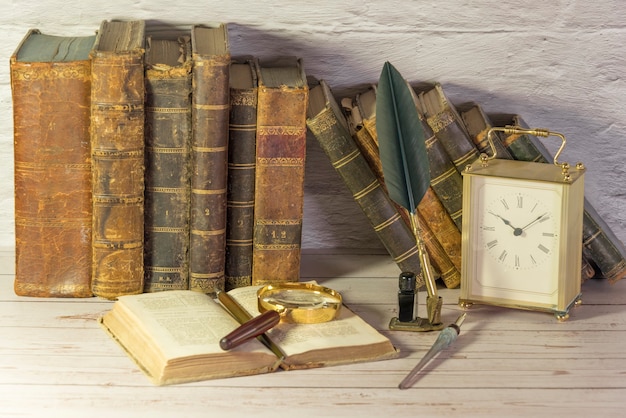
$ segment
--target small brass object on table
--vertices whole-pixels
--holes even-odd
[[[248,320],[243,317],[243,324],[220,340],[220,347],[224,350],[229,350],[238,346],[248,340],[259,336],[281,322],[307,324],[321,323],[330,321],[336,318],[342,306],[342,297],[340,293],[330,288],[311,283],[290,282],[273,285],[267,285],[257,290],[257,299],[258,309],[261,314]],[[230,302],[227,294],[221,293],[217,295],[225,300],[225,305],[232,306],[237,304]],[[239,313],[239,319],[243,315]]]

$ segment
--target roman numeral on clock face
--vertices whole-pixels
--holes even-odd
[[[538,249],[542,251],[547,254],[551,251],[548,248],[541,244],[539,244],[538,247]]]

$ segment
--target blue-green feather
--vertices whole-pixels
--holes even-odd
[[[385,183],[391,199],[413,214],[430,185],[430,171],[427,151],[424,138],[424,132],[409,85],[395,67],[386,62],[381,73],[378,85],[376,99],[376,127],[379,144],[379,150]]]

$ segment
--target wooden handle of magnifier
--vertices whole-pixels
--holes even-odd
[[[278,312],[270,310],[244,323],[220,340],[220,347],[224,350],[229,350],[252,338],[259,336],[276,325],[280,322],[280,316]]]

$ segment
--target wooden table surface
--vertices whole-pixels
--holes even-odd
[[[572,310],[569,321],[560,323],[550,314],[486,306],[472,306],[457,341],[428,364],[415,386],[408,390],[398,390],[397,385],[422,357],[436,338],[437,333],[388,331],[389,320],[397,314],[397,268],[387,255],[336,255],[304,253],[302,264],[302,279],[314,279],[343,293],[345,304],[388,336],[402,352],[398,359],[377,362],[209,381],[155,388],[96,322],[97,318],[111,307],[112,302],[97,298],[83,299],[37,299],[14,296],[13,288],[13,255],[7,251],[0,256],[0,319],[0,417],[79,417],[83,418],[162,417],[390,417],[460,416],[465,417],[597,417],[624,416],[626,410],[626,279],[612,285],[601,279],[583,283],[583,304]],[[444,301],[442,318],[445,323],[453,322],[461,311],[458,305],[459,290],[439,289]],[[419,316],[424,316],[424,292],[420,292]]]

